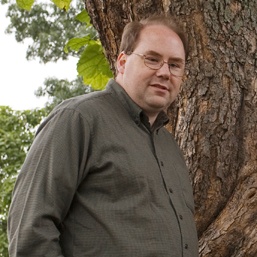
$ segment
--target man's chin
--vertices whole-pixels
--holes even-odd
[[[168,102],[166,99],[165,101],[163,100],[161,101],[156,101],[151,103],[151,107],[156,110],[160,112],[161,111],[166,109],[170,106],[171,102]]]

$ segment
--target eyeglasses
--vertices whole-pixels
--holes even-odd
[[[165,63],[168,65],[170,73],[176,77],[183,77],[184,69],[184,62],[178,61],[172,61],[168,62],[164,61],[162,57],[157,55],[149,54],[148,55],[140,54],[132,52],[128,52],[127,54],[134,54],[144,59],[144,63],[147,67],[151,69],[156,70],[160,69],[164,64]]]

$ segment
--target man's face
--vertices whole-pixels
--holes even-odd
[[[121,53],[118,59],[117,65],[119,73],[117,80],[136,104],[137,103],[148,116],[153,116],[158,114],[162,110],[168,107],[175,99],[179,92],[182,79],[171,75],[167,64],[165,63],[160,69],[156,70],[151,69],[144,64],[144,58],[135,54],[127,55],[125,53]],[[147,55],[152,54],[162,57],[164,61],[169,62],[169,63],[173,60],[179,61],[184,68],[185,54],[183,43],[177,34],[167,27],[162,25],[149,25],[142,30],[140,34],[139,41],[133,52],[134,53]]]

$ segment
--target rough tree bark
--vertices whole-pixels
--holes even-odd
[[[177,102],[172,105],[169,110],[171,121],[168,128],[174,135],[184,152],[191,178],[194,191],[196,210],[195,216],[199,237],[199,248],[200,256],[210,256],[257,257],[257,133],[257,54],[256,49],[257,27],[257,7],[256,0],[243,1],[229,0],[136,0],[85,0],[85,5],[93,24],[98,31],[108,59],[114,71],[117,56],[123,27],[130,21],[140,19],[154,13],[169,13],[177,17],[187,32],[191,51],[187,65],[182,90]]]

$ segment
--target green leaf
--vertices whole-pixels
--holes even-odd
[[[103,53],[103,49],[101,45],[97,44],[93,44],[86,47],[81,56],[79,61],[77,65],[77,69],[79,76],[83,76],[83,80],[85,84],[91,85],[93,89],[102,90],[105,86],[109,79],[112,78],[112,73],[109,68],[109,64]]]
[[[90,35],[80,38],[73,38],[69,40],[64,49],[65,52],[68,53],[68,48],[72,49],[73,50],[77,51],[83,46],[89,44],[89,43],[91,39]]]
[[[74,19],[87,24],[90,24],[90,18],[86,10],[84,8],[84,10],[77,15],[76,15]]]
[[[87,85],[91,85],[93,89],[98,90],[103,90],[105,87],[107,83],[110,79],[111,78],[103,74],[99,73],[98,74],[96,73],[94,77],[90,79],[90,78],[83,77],[83,83]]]
[[[71,1],[72,0],[51,0],[55,5],[61,9],[66,10],[64,11],[68,11]]]
[[[16,0],[16,2],[19,7],[28,11],[30,11],[34,2],[34,0]]]

